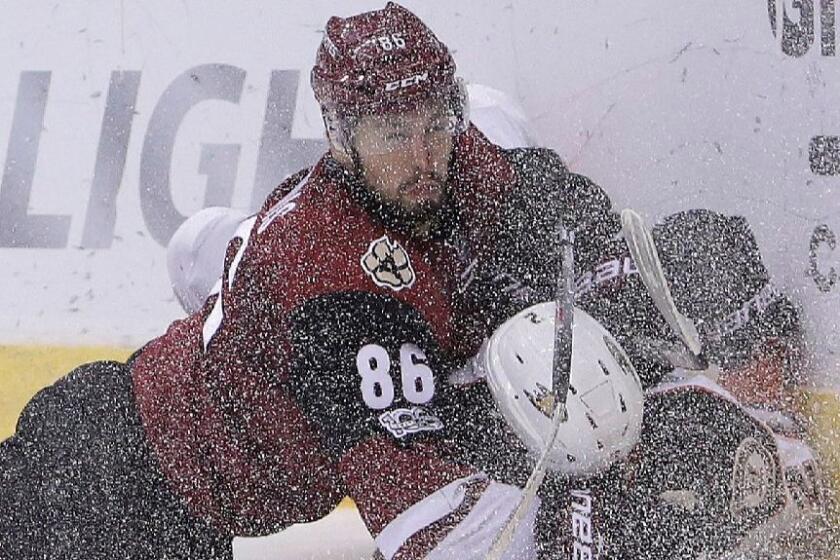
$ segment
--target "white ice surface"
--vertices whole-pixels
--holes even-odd
[[[277,534],[266,537],[254,538],[238,538],[234,540],[234,560],[366,560],[371,558],[374,552],[374,542],[354,507],[339,507],[326,517],[314,523],[295,525]]]

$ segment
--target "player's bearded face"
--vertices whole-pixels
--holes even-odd
[[[441,104],[429,103],[409,112],[394,114],[364,116],[359,121],[353,135],[354,145],[360,161],[362,177],[368,188],[391,213],[399,216],[411,225],[421,225],[430,220],[447,200],[447,177],[449,161],[454,143],[454,120],[450,113],[444,110]]]

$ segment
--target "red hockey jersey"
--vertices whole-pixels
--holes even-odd
[[[345,494],[354,498],[370,530],[376,534],[400,513],[440,488],[474,473],[473,469],[457,464],[445,452],[447,426],[459,419],[448,417],[437,404],[447,397],[444,379],[449,358],[474,351],[477,342],[460,338],[454,300],[471,255],[480,252],[504,194],[514,184],[514,170],[499,150],[473,129],[461,136],[455,150],[451,186],[458,217],[453,235],[423,242],[383,226],[352,194],[349,175],[327,155],[315,166],[288,179],[270,196],[258,214],[244,223],[230,244],[219,294],[209,298],[201,312],[171,325],[166,334],[150,343],[132,365],[138,407],[149,439],[168,480],[196,513],[235,535],[266,534],[290,524],[316,520],[330,511]],[[430,547],[434,540],[429,534],[415,536],[414,547]]]

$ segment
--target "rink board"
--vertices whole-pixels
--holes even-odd
[[[96,360],[125,360],[135,349],[120,347],[57,347],[31,345],[27,346],[0,346],[0,386],[3,390],[0,394],[0,441],[13,433],[17,418],[26,403],[42,388],[49,385],[79,365]],[[811,391],[807,395],[808,414],[813,420],[814,427],[813,440],[823,459],[832,486],[840,490],[840,392],[828,389]]]
[[[124,360],[133,352],[133,348],[111,347],[59,347],[22,345],[18,346],[0,346],[0,386],[3,390],[0,394],[0,439],[5,439],[13,433],[17,418],[26,403],[42,388],[47,386],[79,365],[96,360]],[[825,461],[836,487],[840,488],[840,444],[840,392],[829,390],[815,390],[807,394],[808,411],[814,423],[814,441]]]
[[[124,360],[132,353],[133,349],[117,347],[60,347],[29,345],[0,346],[0,420],[0,440],[7,438],[13,433],[18,416],[25,405],[40,389],[49,385],[79,365],[96,360]]]
[[[294,526],[278,534],[260,538],[235,539],[234,546],[236,560],[303,560],[309,559],[332,560],[358,560],[370,558],[374,550],[374,545],[351,500],[345,499],[333,513],[318,522]],[[122,360],[128,357],[135,349],[116,347],[0,346],[0,387],[5,388],[0,395],[0,441],[12,434],[19,413],[33,395],[79,365],[90,361],[109,359]],[[840,393],[828,390],[819,390],[808,393],[806,400],[809,414],[814,422],[813,440],[823,459],[830,484],[836,493],[840,488],[840,448],[837,443],[840,432]]]

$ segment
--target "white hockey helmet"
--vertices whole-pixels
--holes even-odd
[[[490,141],[506,149],[534,146],[534,135],[530,128],[530,124],[523,107],[503,92],[483,84],[468,84],[467,89],[469,100],[469,119]]]
[[[210,207],[201,210],[191,216],[176,230],[167,247],[167,267],[171,284],[174,292],[183,309],[189,314],[201,308],[214,285],[221,276],[224,266],[225,250],[240,223],[248,216],[242,211],[224,207]]]
[[[603,471],[614,462],[627,456],[639,440],[643,411],[643,391],[637,373],[623,350],[607,330],[582,310],[575,308],[570,383],[567,401],[568,420],[561,426],[555,445],[548,458],[548,469],[574,476],[590,475]],[[554,302],[546,302],[527,308],[511,318],[496,330],[479,355],[479,367],[483,370],[496,403],[508,424],[532,453],[541,454],[551,433],[551,403],[554,324]]]

